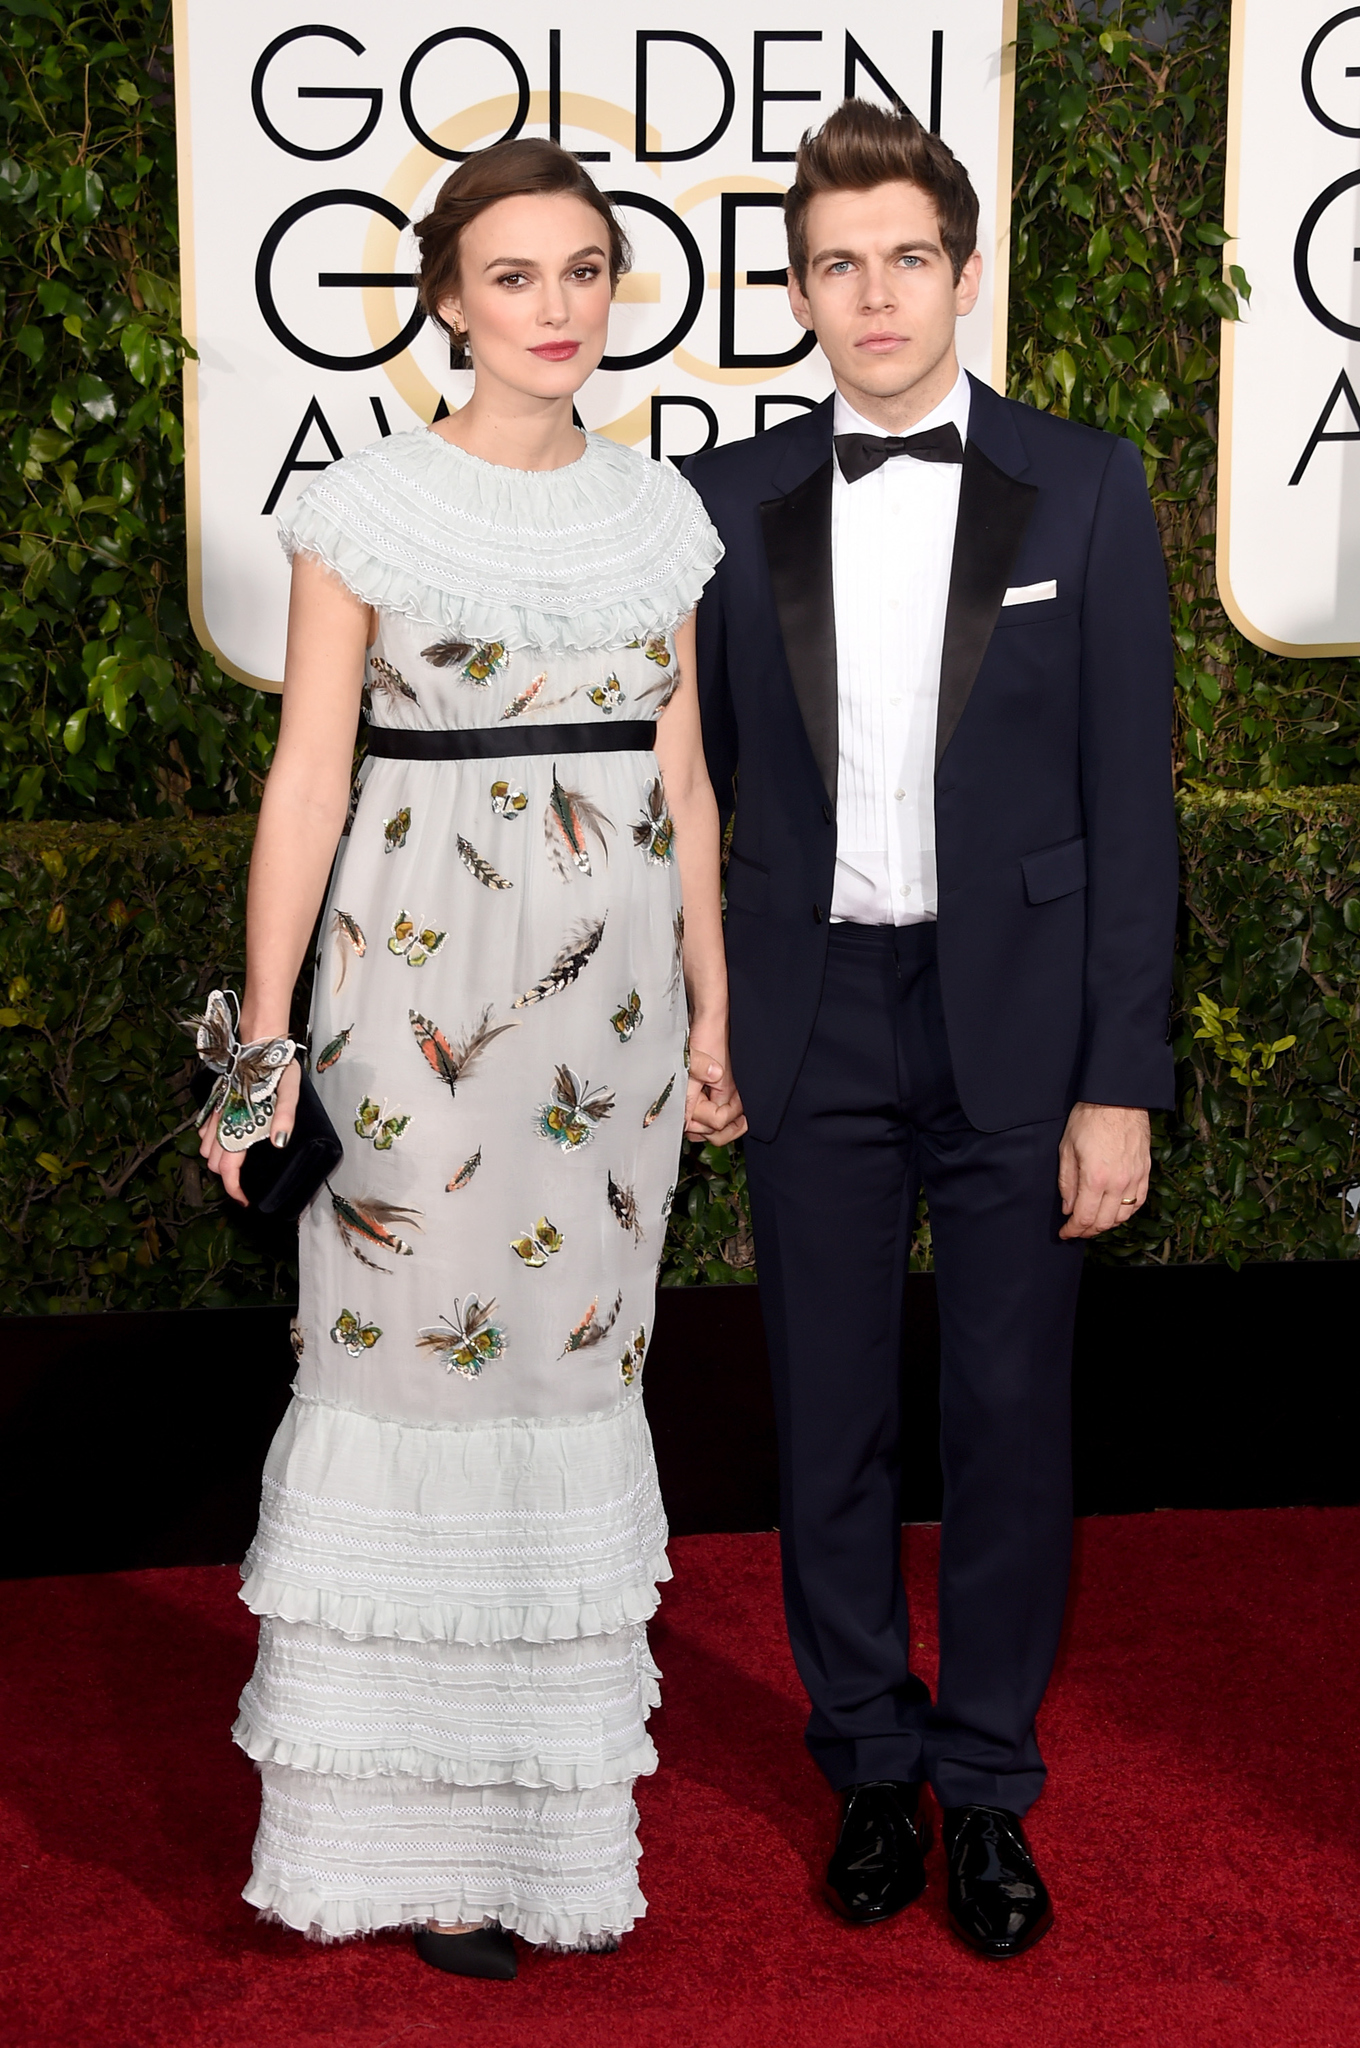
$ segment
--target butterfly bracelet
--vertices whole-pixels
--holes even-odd
[[[281,1078],[298,1051],[293,1038],[282,1036],[242,1044],[239,1037],[240,1006],[235,992],[216,989],[209,994],[203,1014],[184,1020],[185,1028],[193,1031],[200,1061],[216,1077],[196,1122],[200,1128],[219,1111],[218,1138],[224,1152],[241,1153],[268,1134]]]

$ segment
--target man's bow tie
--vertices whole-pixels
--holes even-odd
[[[850,433],[836,435],[834,441],[837,459],[844,478],[851,483],[876,470],[890,459],[900,455],[909,455],[926,462],[959,463],[963,462],[963,447],[957,427],[951,422],[905,437]]]

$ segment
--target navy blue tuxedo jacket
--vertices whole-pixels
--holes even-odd
[[[1173,669],[1165,571],[1140,457],[1132,443],[1010,402],[974,379],[942,658],[935,779],[939,973],[958,1096],[971,1123],[988,1132],[1063,1116],[1075,1100],[1163,1109],[1174,1103],[1168,1020],[1178,872],[1170,756]],[[727,549],[698,609],[699,678],[708,766],[724,819],[736,812],[726,884],[732,1068],[755,1137],[775,1136],[807,1047],[821,995],[836,851],[838,708],[831,549],[832,400],[761,435],[693,457],[686,467]],[[1052,582],[1055,598],[1003,607],[1006,588]]]

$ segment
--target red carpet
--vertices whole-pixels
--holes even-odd
[[[834,1806],[799,1743],[802,1705],[782,1635],[773,1537],[682,1539],[655,1639],[668,1705],[655,1724],[663,1770],[639,1788],[649,1917],[614,1958],[527,1957],[513,1987],[447,1980],[420,1966],[400,1937],[324,1951],[256,1921],[238,1899],[254,1822],[254,1778],[225,1735],[251,1656],[251,1620],[234,1598],[234,1571],[188,1570],[0,1584],[5,1679],[0,1816],[3,1947],[0,2036],[8,2048],[625,2048],[1015,2048],[1189,2044],[1203,2048],[1353,2048],[1360,2040],[1359,1509],[1097,1519],[1082,1526],[1070,1631],[1043,1723],[1052,1781],[1029,1829],[1058,1904],[1056,1931],[1030,1956],[1003,1966],[977,1960],[947,1934],[938,1875],[927,1900],[885,1927],[858,1931],[832,1920],[816,1894]],[[935,1534],[911,1531],[907,1557],[920,1615],[927,1614]]]

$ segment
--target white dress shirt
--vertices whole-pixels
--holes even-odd
[[[839,759],[837,805],[838,850],[831,907],[832,921],[902,925],[932,920],[937,912],[934,800],[934,757],[943,640],[962,467],[899,455],[850,485],[835,465],[832,504],[833,585],[838,678]],[[966,443],[970,403],[968,379],[963,371],[943,402],[909,431],[914,433],[952,421]],[[882,435],[887,431],[860,417],[837,391],[833,431]]]

